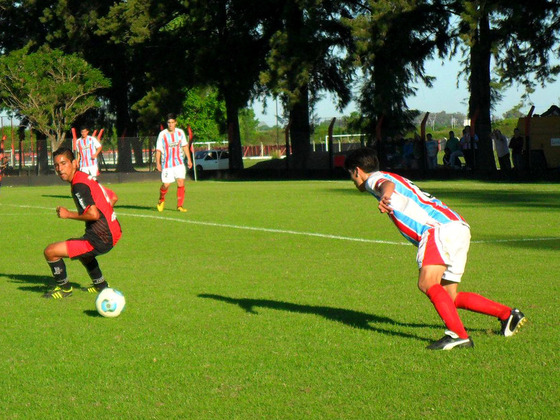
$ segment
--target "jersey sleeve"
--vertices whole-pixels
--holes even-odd
[[[180,145],[181,147],[186,146],[188,145],[187,136],[186,138],[185,132],[181,129],[177,129],[178,133],[179,133],[180,141]]]
[[[85,184],[81,183],[77,183],[73,185],[72,190],[73,195],[79,215],[83,214],[86,209],[91,206],[95,204],[90,188]]]
[[[101,143],[99,141],[96,137],[92,137],[92,142],[95,149],[99,149],[97,148],[102,147]]]

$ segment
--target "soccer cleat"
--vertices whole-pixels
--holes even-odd
[[[181,206],[178,206],[177,209],[179,212],[187,212],[187,209]]]
[[[164,209],[164,203],[166,202],[162,201],[158,203],[156,207],[159,212],[162,212]]]
[[[523,313],[519,309],[516,308],[512,309],[509,317],[505,320],[500,320],[502,326],[501,331],[501,335],[508,337],[512,336],[517,333],[519,329],[527,320]]]
[[[85,292],[92,293],[98,293],[107,287],[109,287],[108,285],[101,287],[97,287],[96,285],[92,284],[90,286],[86,287],[82,287],[81,290]]]
[[[63,289],[59,286],[56,286],[55,288],[49,291],[42,295],[42,297],[47,298],[60,299],[68,297],[72,295],[72,287],[69,288],[71,289]]]
[[[469,337],[465,339],[461,338],[455,333],[449,330],[445,330],[445,336],[439,340],[433,343],[426,347],[427,349],[432,350],[450,350],[456,347],[461,348],[470,348],[475,346],[471,338]]]

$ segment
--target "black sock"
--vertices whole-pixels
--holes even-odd
[[[69,281],[68,281],[65,263],[63,259],[60,259],[56,261],[48,261],[49,266],[50,266],[52,274],[58,286],[65,290],[70,289]]]
[[[103,276],[96,258],[94,258],[87,260],[80,260],[86,269],[95,287],[100,290],[109,286]]]

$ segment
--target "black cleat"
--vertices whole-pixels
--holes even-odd
[[[461,338],[455,333],[447,329],[445,332],[446,335],[439,340],[433,343],[426,347],[427,349],[432,350],[450,350],[456,347],[470,348],[474,346],[473,340],[469,337],[465,339]]]
[[[508,337],[512,336],[517,333],[519,329],[527,320],[523,313],[519,309],[516,308],[512,309],[509,317],[505,320],[500,320],[502,326],[501,331],[501,335]]]
[[[91,293],[95,293],[96,294],[100,292],[107,287],[109,287],[108,284],[104,283],[106,284],[102,286],[98,286],[94,284],[92,284],[89,286],[85,287],[81,287],[81,290],[85,292]]]
[[[43,294],[42,297],[45,298],[60,299],[72,296],[72,287],[69,288],[71,289],[62,289],[61,287],[57,286],[56,287],[49,291]]]

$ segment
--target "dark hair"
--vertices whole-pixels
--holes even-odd
[[[170,114],[167,114],[167,120],[174,119],[172,120],[176,120],[176,114],[172,113],[168,113]]]
[[[57,150],[53,152],[53,161],[59,155],[64,155],[71,161],[75,160],[75,158],[74,154],[70,148],[64,146],[57,149]]]
[[[348,155],[345,160],[344,166],[347,171],[352,171],[359,167],[364,171],[368,173],[374,172],[379,170],[379,162],[376,151],[374,149],[365,147],[355,150]]]
[[[89,131],[89,128],[86,126],[81,126],[80,131],[86,130]]]

